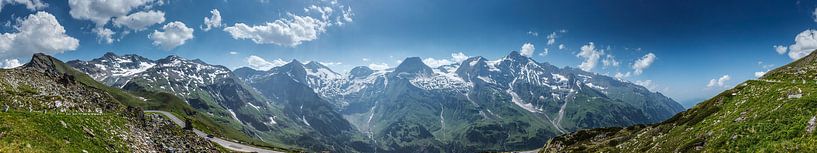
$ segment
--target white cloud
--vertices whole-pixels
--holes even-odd
[[[99,27],[103,26],[113,17],[123,16],[130,12],[131,10],[150,3],[155,0],[69,0],[68,2],[70,9],[69,13],[73,18],[78,19],[85,20],[89,20],[95,23]]]
[[[305,9],[308,13],[310,10],[319,12],[321,16],[321,19],[325,21],[329,19],[329,18],[332,14],[334,11],[335,10],[329,7],[319,7],[315,5],[312,5],[306,9]]]
[[[725,86],[727,81],[731,80],[731,77],[728,75],[723,75],[723,76],[717,79],[711,79],[707,85],[707,87],[723,87]]]
[[[626,78],[631,76],[631,72],[621,73],[622,72],[617,72],[614,77],[618,79],[621,79]]]
[[[97,27],[92,30],[92,32],[96,34],[99,42],[100,41],[109,44],[113,43],[115,40],[114,38],[113,40],[113,35],[117,33],[115,32],[114,32],[110,29],[102,27]]]
[[[65,30],[51,13],[44,12],[39,12],[30,15],[21,21],[20,24],[15,26],[16,33],[4,33],[0,34],[0,57],[14,57],[29,56],[34,53],[40,52],[50,54],[63,53],[64,51],[75,50],[79,45],[79,40],[65,34]]]
[[[635,71],[634,72],[635,75],[639,75],[642,74],[645,69],[649,68],[651,64],[655,61],[656,57],[653,53],[648,53],[641,58],[635,61],[635,62],[632,66]]]
[[[342,62],[318,62],[321,64],[327,66],[343,65],[342,64]]]
[[[461,52],[455,52],[457,53],[452,53],[451,56],[453,61],[458,63],[463,61],[469,58],[470,57]]]
[[[291,19],[280,19],[260,25],[256,25],[250,26],[243,23],[237,23],[232,26],[224,28],[224,31],[228,32],[235,39],[249,39],[258,44],[276,44],[278,45],[294,47],[304,42],[317,39],[320,34],[326,31],[327,23],[324,21],[307,16],[299,16],[290,14]]]
[[[561,50],[565,49],[567,47],[563,44],[559,44],[561,45],[558,45],[558,49]]]
[[[542,52],[539,53],[540,56],[547,56],[549,53],[549,49],[548,48],[544,48]]]
[[[365,61],[369,61],[369,59],[367,58],[362,58],[361,60],[365,62]]]
[[[287,62],[283,60],[279,59],[274,60],[272,61],[268,61],[260,57],[254,55],[250,55],[246,60],[249,66],[254,69],[259,70],[268,70],[275,67],[280,66],[287,64]]]
[[[8,69],[10,68],[14,68],[22,65],[19,61],[18,59],[3,59],[3,61],[4,62],[0,63],[0,68]]]
[[[426,58],[422,60],[424,61],[423,62],[430,67],[435,68],[440,66],[447,65],[455,63],[447,59],[438,59],[430,58]]]
[[[533,44],[529,43],[524,43],[526,44],[523,44],[520,50],[520,53],[522,56],[531,57],[534,53],[535,48]]]
[[[813,17],[815,22],[817,22],[817,9],[816,7],[812,14],[812,18]]]
[[[786,47],[788,46],[778,45],[774,45],[776,46],[772,46],[776,49],[775,50],[778,54],[782,54],[786,53],[788,48]]]
[[[440,66],[453,64],[456,63],[460,63],[470,57],[461,52],[454,52],[456,53],[451,53],[451,58],[449,59],[443,59],[427,58],[423,59],[423,62],[430,67],[435,68]],[[401,63],[403,61],[398,59],[397,63]]]
[[[352,17],[356,14],[354,14],[351,7],[347,7],[347,9],[341,9],[342,11],[342,16],[344,21],[349,22],[353,22],[353,21]]]
[[[788,55],[790,58],[795,60],[803,57],[806,56],[816,49],[817,49],[817,30],[813,30],[809,29],[802,32],[798,34],[795,38],[795,44],[791,45],[788,47],[789,51]]]
[[[194,29],[188,27],[183,23],[179,21],[175,21],[167,24],[162,27],[162,31],[154,30],[154,32],[147,37],[153,40],[153,45],[159,46],[161,48],[165,50],[170,50],[176,48],[176,47],[184,44],[188,40],[194,38],[193,33]]]
[[[116,26],[124,26],[130,29],[139,31],[143,30],[152,25],[161,23],[165,21],[165,16],[164,18],[165,13],[161,11],[156,11],[150,10],[152,11],[142,11],[138,12],[125,16],[121,16],[113,19],[112,23]]]
[[[48,6],[48,4],[46,3],[44,3],[39,0],[0,0],[0,12],[2,12],[2,9],[4,5],[8,5],[19,4],[25,5],[26,8],[33,11],[42,9]]]
[[[530,31],[529,31],[526,33],[533,36],[537,36],[540,34],[538,32]]]
[[[613,55],[609,54],[602,60],[602,65],[603,63],[604,67],[618,67],[620,64],[621,63],[617,61]]]
[[[205,17],[204,20],[204,26],[200,28],[204,31],[208,31],[212,29],[213,28],[218,28],[223,26],[225,24],[222,24],[222,19],[220,13],[217,9],[214,9],[210,11],[211,13],[211,17]]]
[[[769,71],[760,71],[758,72],[754,72],[754,76],[758,78],[761,77],[767,73]]]
[[[376,64],[377,63],[373,63],[368,65],[369,68],[375,70],[384,70],[390,68],[388,64],[384,63]]]
[[[547,36],[548,42],[547,40],[547,45],[551,45],[555,44],[556,38],[558,37],[556,32],[553,32]]]
[[[240,54],[238,52],[234,51],[230,51],[229,54],[231,55],[235,55]]]
[[[585,71],[590,71],[596,66],[598,61],[602,54],[601,52],[595,49],[595,46],[593,42],[591,42],[581,47],[581,51],[575,56],[585,59],[584,60],[579,66],[579,68]]]

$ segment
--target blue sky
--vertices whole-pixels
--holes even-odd
[[[521,50],[524,43],[533,45],[532,59],[558,66],[578,67],[584,62],[597,63],[586,67],[589,71],[610,75],[632,73],[620,78],[638,83],[669,96],[688,107],[747,79],[756,79],[755,74],[791,62],[790,53],[803,54],[801,50],[817,48],[817,40],[810,30],[816,27],[814,14],[817,3],[812,1],[762,0],[731,1],[685,0],[647,1],[641,0],[592,1],[588,0],[555,1],[545,0],[484,1],[462,0],[443,1],[435,0],[414,0],[410,1],[378,0],[374,1],[342,0],[285,1],[281,0],[140,0],[108,1],[112,3],[131,3],[127,5],[107,5],[93,1],[47,1],[29,0],[29,4],[0,1],[0,32],[17,37],[13,39],[0,37],[0,64],[16,65],[9,60],[27,61],[29,54],[41,49],[63,60],[79,59],[86,60],[96,58],[109,51],[121,54],[138,54],[153,59],[174,55],[201,59],[209,63],[235,68],[246,66],[265,68],[274,65],[276,59],[324,62],[337,71],[343,72],[357,66],[374,64],[396,66],[401,59],[411,56],[452,61],[451,53],[461,53],[467,56],[481,56],[493,59],[501,57],[513,50]],[[45,33],[53,39],[27,34],[24,29],[42,22],[25,22],[32,18],[50,22],[52,17],[66,31],[44,30],[53,28],[34,28],[35,34]],[[213,19],[214,8],[220,13],[221,22],[205,32],[205,18]],[[106,37],[99,35],[98,29],[108,29],[112,33],[109,44]],[[775,45],[785,46],[781,53],[776,52]],[[54,43],[41,40],[65,40]],[[163,19],[155,18],[160,11]],[[555,40],[547,37],[554,32]],[[643,72],[635,75],[636,68]],[[139,12],[147,16],[136,17]],[[655,55],[645,60],[647,54]],[[581,46],[588,46],[584,53]],[[802,33],[802,39],[794,39]],[[333,13],[322,13],[328,9]]]

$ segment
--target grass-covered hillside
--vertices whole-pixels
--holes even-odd
[[[611,128],[584,130],[551,139],[540,152],[756,152],[812,152],[817,151],[817,137],[814,132],[817,121],[817,79],[817,55],[812,54],[780,68],[771,71],[764,76],[756,80],[749,80],[706,101],[659,124],[634,126],[623,128]]]

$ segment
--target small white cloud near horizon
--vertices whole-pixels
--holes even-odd
[[[231,55],[235,55],[239,54],[239,53],[235,51],[231,51],[227,53]]]
[[[219,11],[216,9],[214,9],[210,11],[211,15],[211,17],[204,17],[203,27],[199,27],[204,31],[208,31],[212,29],[213,28],[219,28],[225,25],[223,24],[222,23],[222,18]]]
[[[466,55],[462,52],[454,52],[456,53],[452,53],[451,56],[453,61],[458,63],[463,61],[471,57]]]
[[[597,64],[599,60],[603,53],[599,52],[601,51],[596,50],[595,46],[593,42],[589,42],[588,44],[581,47],[581,50],[576,56],[581,58],[584,59],[580,65],[578,67],[583,70],[586,71],[590,72]]]
[[[520,51],[520,55],[528,57],[530,57],[534,54],[535,48],[535,46],[531,43],[524,43],[521,47]]]
[[[766,74],[768,71],[760,71],[758,72],[754,72],[754,76],[757,78],[759,78]]]
[[[605,58],[602,61],[603,66],[606,67],[618,67],[620,64],[621,63],[614,58],[616,57],[610,54],[607,54]]]
[[[247,64],[248,62],[249,67],[258,70],[262,70],[264,71],[269,70],[275,67],[281,66],[287,64],[287,62],[279,58],[272,61],[268,61],[265,59],[255,55],[250,55],[246,60]]]
[[[567,47],[563,44],[559,44],[558,47],[559,50],[562,50],[566,48]]]
[[[708,88],[715,87],[725,87],[727,81],[731,80],[731,77],[728,75],[723,75],[722,77],[715,79],[710,79],[707,85]]]
[[[651,53],[648,53],[641,58],[635,61],[632,67],[634,70],[634,75],[638,75],[642,74],[645,69],[649,68],[656,58],[655,54]]]
[[[19,61],[18,59],[3,59],[3,61],[4,62],[0,63],[0,68],[7,69],[18,67],[22,65]]]
[[[52,14],[43,11],[28,15],[25,19],[20,19],[19,24],[14,26],[16,32],[10,33],[4,33],[0,34],[0,58],[15,58],[25,56],[29,56],[35,53],[58,54],[67,51],[75,50],[79,45],[79,40],[66,34],[66,30],[64,28]]]
[[[779,54],[784,54],[786,53],[788,48],[787,46],[779,45],[775,45],[772,47],[774,47],[776,52]]]
[[[368,65],[369,68],[373,70],[384,70],[390,68],[388,64],[384,63],[376,64],[377,63],[372,63]]]
[[[193,33],[194,29],[188,27],[182,22],[178,21],[174,21],[167,24],[161,28],[165,31],[154,30],[154,32],[148,35],[149,39],[153,40],[152,44],[159,47],[164,50],[171,50],[181,45],[185,44],[186,41],[194,38]]]

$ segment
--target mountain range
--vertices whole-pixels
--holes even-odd
[[[167,94],[162,97],[179,99],[169,108],[168,104],[146,105],[142,107],[163,109],[185,115],[192,120],[194,126],[208,127],[206,132],[252,144],[317,151],[329,150],[339,152],[473,152],[529,150],[541,147],[550,138],[582,129],[625,126],[660,122],[684,110],[680,104],[661,94],[629,82],[568,67],[561,68],[523,56],[514,51],[502,58],[491,60],[481,57],[472,57],[459,63],[430,68],[418,57],[405,58],[397,67],[377,71],[365,66],[356,67],[343,75],[317,62],[301,62],[296,60],[269,70],[258,70],[244,67],[232,70],[222,66],[208,64],[200,60],[190,60],[175,56],[152,60],[136,55],[118,55],[110,53],[89,61],[69,60],[68,65],[87,74],[96,81],[144,97]]]

